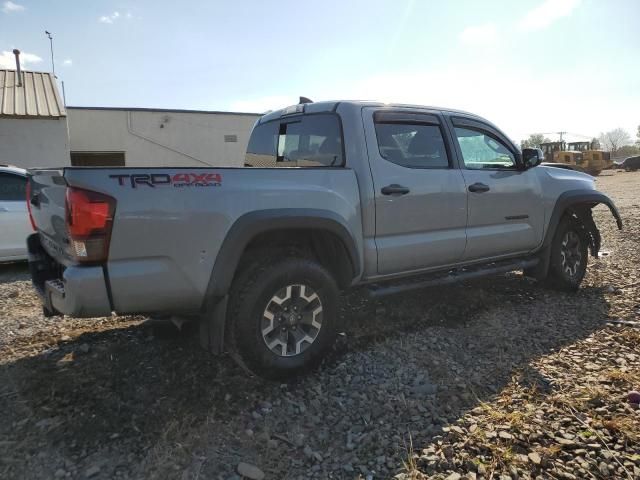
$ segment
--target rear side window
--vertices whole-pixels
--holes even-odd
[[[449,168],[449,163],[444,141],[439,126],[423,124],[395,123],[382,123],[376,122],[375,127],[380,155],[387,160],[398,165],[409,168]]]
[[[0,173],[0,201],[26,201],[26,177],[8,173]]]
[[[341,128],[337,114],[313,114],[268,122],[255,127],[250,139],[245,160],[245,166],[269,168],[278,167],[319,167],[340,166],[344,163]]]

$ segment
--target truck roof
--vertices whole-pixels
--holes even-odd
[[[309,103],[303,103],[289,106],[285,108],[269,112],[262,117],[258,122],[261,123],[275,119],[285,115],[297,113],[315,113],[336,111],[338,106],[347,105],[354,108],[373,107],[386,107],[408,109],[412,109],[427,110],[458,114],[479,119],[485,121],[485,119],[475,114],[461,110],[439,107],[412,104],[392,103],[386,103],[378,101],[360,100],[334,100],[332,101],[324,101]]]

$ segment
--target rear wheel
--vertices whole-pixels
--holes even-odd
[[[259,375],[269,378],[280,378],[293,375],[318,364],[326,350],[331,346],[335,338],[338,295],[338,288],[330,273],[316,261],[306,258],[286,258],[273,261],[255,262],[245,267],[232,286],[229,315],[230,344],[247,368]]]
[[[574,218],[569,216],[564,216],[560,222],[556,230],[551,247],[551,254],[548,278],[550,284],[559,289],[572,291],[578,289],[586,273],[587,262],[588,258],[588,243],[581,224]]]

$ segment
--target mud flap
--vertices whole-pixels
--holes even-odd
[[[224,344],[225,328],[228,299],[228,294],[223,297],[217,297],[207,302],[205,310],[200,316],[199,320],[199,340],[202,347],[209,352],[215,355],[221,355],[224,351]]]

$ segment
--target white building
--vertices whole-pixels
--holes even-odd
[[[107,166],[147,167],[152,166],[242,166],[251,130],[260,115],[245,113],[135,108],[65,107],[57,88],[55,77],[48,73],[7,70],[0,70],[0,164],[8,164],[20,167]]]
[[[251,130],[260,115],[226,112],[123,108],[67,107],[71,157],[71,165],[144,166],[242,166]]]
[[[11,164],[25,168],[41,166],[70,166],[69,143],[66,112],[53,77],[47,73],[23,71],[19,74],[14,70],[0,70],[0,164]]]

